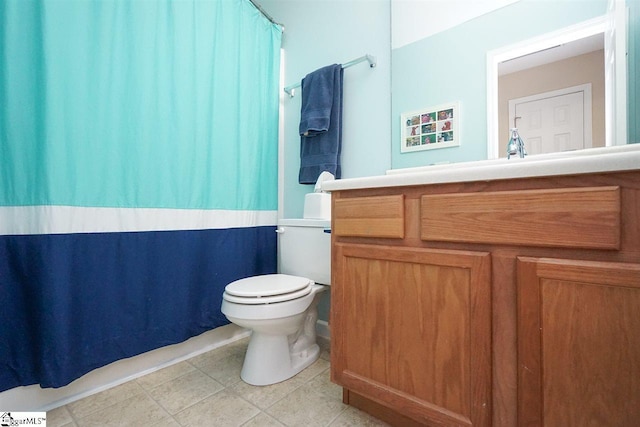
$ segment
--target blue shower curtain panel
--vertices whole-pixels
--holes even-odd
[[[96,0],[2,0],[0,6],[0,306],[0,391],[31,384],[57,388],[100,366],[170,344],[177,343],[229,322],[220,311],[224,286],[235,279],[276,272],[278,94],[281,28],[265,19],[249,0],[167,0],[119,2]]]

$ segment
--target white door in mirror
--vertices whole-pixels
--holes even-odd
[[[516,116],[511,118],[511,124],[514,118],[520,135],[524,141],[526,150],[530,154],[538,154],[567,151],[592,147],[591,134],[591,114],[585,114],[585,109],[590,107],[590,102],[584,98],[588,95],[583,90],[560,95],[556,94],[542,94],[538,97],[528,97],[524,99],[513,101],[513,112]]]

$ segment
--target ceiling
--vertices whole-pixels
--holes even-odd
[[[569,58],[598,50],[604,49],[604,34],[601,33],[581,39],[533,53],[529,54],[500,63],[499,68],[499,75],[504,75]]]

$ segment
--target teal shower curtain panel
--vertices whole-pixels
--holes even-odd
[[[29,383],[59,388],[96,367],[165,345],[176,343],[228,322],[219,310],[224,285],[241,277],[276,272],[276,239],[279,79],[281,28],[264,18],[249,0],[3,0],[0,4],[0,302],[2,307],[0,336],[0,391]]]

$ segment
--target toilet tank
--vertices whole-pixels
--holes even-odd
[[[278,269],[279,273],[306,277],[320,284],[330,285],[331,279],[331,246],[330,221],[325,220],[297,219],[279,220],[277,229],[278,235]]]

